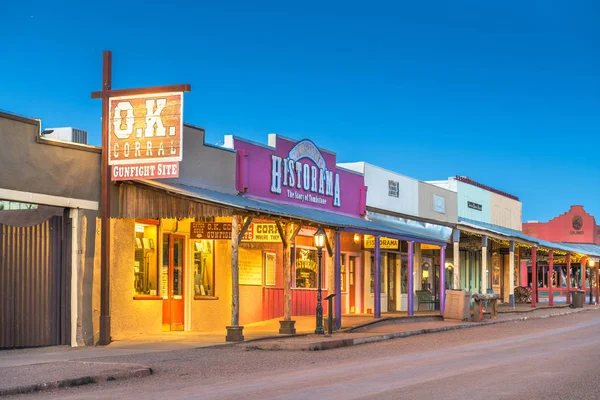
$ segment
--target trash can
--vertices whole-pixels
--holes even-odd
[[[585,297],[585,292],[581,290],[571,291],[573,309],[574,308],[583,308]]]

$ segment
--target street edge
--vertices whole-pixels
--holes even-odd
[[[457,330],[468,329],[479,327],[506,323],[551,318],[574,314],[582,312],[597,311],[597,309],[584,309],[540,316],[528,316],[507,320],[497,320],[486,322],[482,322],[463,324],[452,326],[433,328],[429,328],[417,330],[354,338],[349,338],[319,342],[315,342],[304,344],[277,344],[269,348],[262,348],[257,345],[245,345],[248,350],[277,351],[320,351],[378,342],[400,338],[404,338],[419,335]]]
[[[140,378],[149,376],[153,373],[152,368],[145,366],[137,366],[137,368],[129,370],[124,370],[112,372],[106,372],[96,375],[85,376],[76,378],[70,378],[47,382],[4,389],[0,389],[0,397],[11,396],[30,393],[56,389],[94,384],[106,381],[124,380],[131,378]]]

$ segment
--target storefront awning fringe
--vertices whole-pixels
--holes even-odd
[[[120,193],[118,218],[150,218],[154,219],[163,218],[186,218],[230,216],[233,212],[232,208],[208,202],[201,201],[197,198],[184,196],[178,193],[170,193],[166,191],[140,186],[133,184],[124,184],[119,186]]]

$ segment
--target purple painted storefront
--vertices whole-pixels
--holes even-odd
[[[366,204],[366,191],[363,174],[336,167],[336,153],[319,148],[310,140],[295,141],[287,138],[270,134],[268,146],[233,136],[225,136],[225,146],[237,150],[237,190],[246,197],[277,203],[281,203],[359,218],[365,214]],[[293,283],[292,288],[292,305],[293,315],[314,315],[316,303],[316,289],[303,288]],[[283,317],[283,287],[263,287],[263,319]],[[299,235],[293,244],[292,259],[292,276],[296,276],[296,250],[312,247],[311,229],[302,229],[306,236]],[[335,268],[335,285],[339,288],[339,260],[323,267],[323,270]],[[324,252],[324,265],[334,256]],[[324,280],[322,286],[325,296],[330,285]],[[337,315],[341,315],[341,301],[336,302]],[[356,249],[342,248],[341,251],[356,251]]]
[[[366,191],[363,174],[337,168],[335,153],[319,148],[310,140],[296,141],[272,134],[269,138],[269,147],[235,137],[227,137],[225,146],[234,148],[238,154],[237,188],[239,192],[250,197],[291,204],[356,217],[364,216],[366,203]]]

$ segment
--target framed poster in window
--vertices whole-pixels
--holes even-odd
[[[276,286],[276,253],[266,252],[264,254],[265,259],[264,263],[265,267],[265,286]]]

